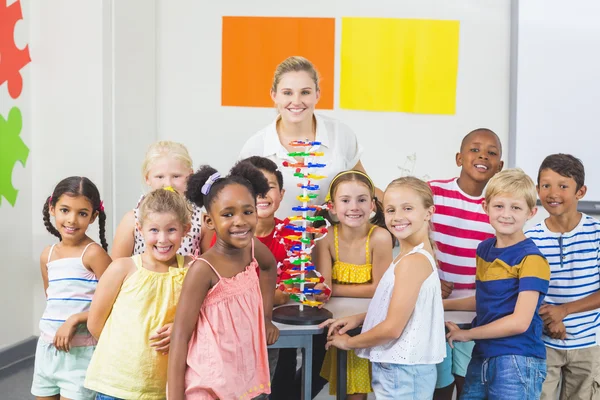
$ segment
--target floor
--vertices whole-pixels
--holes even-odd
[[[0,370],[0,400],[31,400],[35,398],[30,393],[31,381],[33,373],[33,357],[18,364],[2,370]],[[327,385],[322,391],[314,400],[330,400],[336,398],[333,396],[329,396]],[[374,395],[370,394],[369,399],[374,399]]]

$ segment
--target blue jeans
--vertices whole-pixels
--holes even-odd
[[[428,400],[432,398],[434,393],[437,375],[436,364],[406,365],[372,362],[372,388],[377,400],[393,400],[397,399]]]
[[[507,355],[488,358],[473,357],[468,367],[464,388],[460,400],[478,399],[519,400],[536,400],[540,398],[542,385],[546,377],[546,364],[545,359],[515,355]]]
[[[96,400],[124,400],[122,399],[121,399],[107,395],[99,393],[97,393],[96,398]]]

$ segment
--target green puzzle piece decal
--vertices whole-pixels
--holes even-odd
[[[24,168],[29,154],[29,150],[20,137],[22,126],[22,117],[21,112],[17,107],[13,107],[9,112],[7,120],[0,114],[0,205],[2,205],[2,196],[14,207],[17,197],[18,191],[12,186],[12,174],[13,168],[17,161],[21,162]]]

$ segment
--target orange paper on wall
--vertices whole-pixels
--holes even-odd
[[[321,98],[316,108],[333,109],[335,33],[335,20],[331,18],[252,17],[223,17],[222,42],[222,81],[221,102],[222,106],[273,107],[273,102],[270,97],[270,90],[275,69],[279,63],[289,56],[302,56],[310,60],[319,72],[320,78]]]

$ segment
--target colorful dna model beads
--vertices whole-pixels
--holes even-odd
[[[296,215],[287,217],[276,229],[280,233],[285,231],[287,235],[278,237],[286,247],[288,256],[281,267],[282,272],[280,276],[279,289],[290,294],[290,298],[298,303],[297,305],[286,305],[273,310],[273,320],[278,322],[295,325],[311,325],[320,323],[332,317],[332,313],[323,308],[319,308],[323,303],[314,299],[316,295],[324,294],[328,296],[332,293],[312,262],[312,252],[316,242],[324,237],[328,231],[329,223],[323,216],[313,216],[314,212],[328,207],[310,204],[318,195],[320,188],[317,182],[326,177],[316,172],[326,164],[314,162],[317,157],[323,156],[323,152],[316,151],[321,143],[314,141],[293,141],[289,145],[305,149],[288,153],[289,157],[302,158],[302,161],[290,162],[285,160],[282,166],[295,169],[294,175],[301,181],[296,185],[301,188],[303,193],[296,197],[300,204],[292,208]],[[317,228],[312,225],[316,222],[326,225]]]

